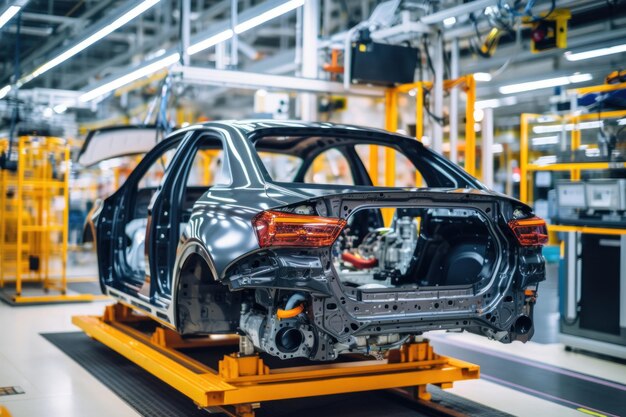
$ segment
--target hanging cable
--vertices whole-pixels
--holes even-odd
[[[168,120],[167,113],[168,104],[169,96],[171,88],[171,77],[168,73],[165,78],[161,92],[161,96],[158,116],[157,117],[157,128],[160,128],[163,133],[163,137],[168,135],[172,131],[172,127]]]

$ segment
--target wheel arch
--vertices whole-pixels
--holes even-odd
[[[189,263],[193,262],[195,264],[201,261],[208,270],[210,274],[208,278],[212,278],[216,283],[218,276],[213,262],[207,250],[201,242],[194,240],[190,240],[185,243],[180,252],[180,256],[178,256],[175,264],[172,283],[172,320],[174,325],[177,330],[181,330],[179,320],[179,298],[180,284],[185,268],[189,267]]]

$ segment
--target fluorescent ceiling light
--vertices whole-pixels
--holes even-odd
[[[97,87],[87,92],[79,97],[79,101],[86,102],[93,100],[113,91],[125,85],[144,77],[152,74],[179,61],[180,57],[180,53],[174,53],[167,56],[146,66],[139,68],[134,71],[112,81]]]
[[[54,106],[53,109],[55,113],[60,114],[64,113],[67,109],[68,108],[67,105],[63,104],[61,104]]]
[[[305,0],[290,0],[261,14],[236,25],[234,30],[236,34],[240,34],[244,32],[269,21],[305,4]]]
[[[476,109],[495,108],[513,105],[517,104],[517,99],[514,97],[504,97],[499,99],[491,99],[479,101],[476,101],[474,106]]]
[[[626,118],[622,118],[617,120],[617,124],[621,126],[624,125],[626,125]]]
[[[3,99],[11,90],[11,85],[7,85],[0,89],[0,99]]]
[[[535,137],[531,138],[532,145],[534,146],[551,145],[558,144],[559,142],[559,137],[557,136],[546,136],[542,137]]]
[[[577,61],[595,58],[608,55],[626,52],[626,44],[623,44],[610,47],[603,48],[587,51],[576,53],[572,53],[570,50],[564,53],[565,58],[569,61]]]
[[[504,148],[502,144],[498,143],[494,143],[492,146],[492,153],[497,154],[502,153],[504,150]]]
[[[538,158],[535,162],[535,164],[540,165],[547,165],[556,163],[558,161],[556,155],[545,155],[547,156],[542,156]]]
[[[110,34],[146,11],[159,2],[161,0],[144,0],[144,1],[115,20],[115,21],[99,30],[93,34],[65,51],[51,60],[47,62],[38,68],[29,75],[20,80],[20,86],[37,77],[67,60]]]
[[[2,15],[0,15],[0,28],[1,28],[9,21],[20,11],[22,7],[20,6],[13,5],[9,7],[8,7]]]
[[[229,39],[233,37],[233,31],[230,29],[228,29],[201,41],[189,46],[186,52],[190,55],[193,55],[204,50],[209,48]]]
[[[554,125],[544,125],[534,126],[532,129],[533,133],[539,134],[550,133],[556,133],[564,131],[572,131],[577,125],[570,123],[564,125],[560,124]],[[603,121],[596,121],[584,122],[578,123],[577,130],[594,129],[600,128],[604,125]]]
[[[445,27],[449,27],[453,26],[456,22],[456,17],[452,16],[451,17],[445,18],[443,21],[443,23]]]
[[[499,88],[500,93],[505,94],[512,94],[548,88],[567,85],[577,83],[588,81],[593,78],[591,74],[586,73],[584,74],[576,74],[569,76],[565,76],[528,82],[516,84],[506,85]]]
[[[239,34],[258,26],[266,22],[282,15],[303,5],[306,0],[291,0],[249,19],[235,26],[235,30],[228,29],[213,35],[188,47],[187,52],[189,55],[193,55],[227,40],[231,38],[235,33]],[[107,83],[97,87],[85,93],[78,98],[82,102],[87,102],[98,98],[140,78],[150,75],[155,72],[177,62],[180,58],[180,53],[173,53],[159,60],[131,72]],[[160,0],[149,0],[156,3]]]
[[[477,72],[473,74],[475,81],[482,82],[488,82],[492,80],[492,77],[490,73],[484,72]]]

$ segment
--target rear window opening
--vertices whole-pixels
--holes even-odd
[[[369,208],[356,211],[347,219],[348,223],[333,247],[334,266],[343,285],[350,288],[367,289],[433,287],[483,286],[490,281],[497,258],[495,244],[484,219],[477,210],[468,208]],[[383,227],[382,210],[394,210],[394,216],[390,227]]]
[[[416,165],[409,159],[401,148],[397,148],[381,143],[373,143],[364,139],[325,136],[264,136],[254,142],[263,167],[272,181],[280,183],[287,183],[352,186],[356,185],[369,186],[377,184],[382,186],[387,181],[381,161],[385,161],[389,153],[394,165],[392,170],[396,173],[390,186],[399,187],[421,187],[427,185]],[[374,172],[371,166],[374,162],[380,166]]]

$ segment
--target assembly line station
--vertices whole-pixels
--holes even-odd
[[[69,416],[466,416],[626,416],[626,1],[619,0],[0,0],[0,417]],[[283,265],[274,290],[258,289],[265,276],[247,264],[229,231],[240,221],[227,218],[248,210],[234,163],[249,157],[265,170],[263,194],[283,202],[279,210],[259,203],[273,218],[253,217],[260,257],[274,258],[262,239],[275,239],[274,252],[295,245],[294,264]],[[322,302],[325,292],[289,293],[288,278],[308,279],[316,270],[333,271],[350,291],[348,303],[386,301],[383,294],[394,294],[395,328],[416,309],[431,295],[434,314],[411,333],[386,327],[367,333],[364,322],[383,317],[374,307],[362,322],[339,321],[345,298]],[[534,217],[520,218],[518,205],[508,224],[521,245],[511,255],[498,239],[484,240],[479,227],[496,234],[486,218],[464,202],[418,212],[383,204],[397,190],[437,202],[437,187],[442,193],[493,196],[528,205]],[[472,329],[492,295],[468,302],[479,282],[414,284],[402,299],[402,275],[422,271],[456,277],[474,269],[480,279],[510,258],[511,270],[546,280],[518,290],[525,300],[515,305],[502,284],[493,300],[499,307]],[[188,247],[182,242],[205,222],[226,225],[222,236],[207,236],[205,258],[232,253],[223,291],[160,278],[183,276]],[[367,140],[386,131],[410,138],[454,164],[457,178],[477,178],[476,189],[431,185],[432,174],[399,148]],[[376,210],[380,225],[370,218],[365,238],[338,234],[357,229],[346,204],[324,203],[347,216],[345,221],[318,209],[323,198],[353,197],[363,174]],[[281,215],[291,228],[312,207],[287,203],[307,187],[290,189],[285,183],[355,187],[313,197],[316,228],[279,229]],[[223,149],[204,139],[189,167],[184,184],[168,166],[184,160],[175,147],[153,155],[169,141],[189,146],[196,132],[226,132]],[[451,237],[434,251],[419,252],[429,232],[426,212],[441,224],[451,219],[472,231],[456,249]],[[307,233],[318,239],[333,220],[338,232],[318,247],[333,255],[332,265],[314,267]],[[302,148],[319,146],[322,151],[300,158],[286,150],[296,134],[279,134],[282,125],[301,133]],[[253,331],[255,309],[275,303],[286,290],[288,302]],[[200,206],[214,196],[227,214],[197,219]],[[190,189],[207,186],[191,201],[182,193],[180,209],[169,204],[179,184]],[[408,269],[425,252],[427,260],[449,259],[439,267]],[[255,156],[238,154],[242,132],[250,132]],[[456,303],[469,304],[478,318],[452,315]],[[174,304],[170,300],[196,292],[204,304]],[[511,329],[490,328],[507,315],[521,314]],[[188,273],[217,275],[219,261]],[[230,181],[229,198],[219,197],[220,181]],[[118,286],[124,274],[139,274],[140,279]],[[445,291],[456,291],[454,301],[439,305]],[[201,328],[208,319],[217,321],[215,334]],[[149,213],[146,220],[130,214],[129,207]],[[324,129],[335,133],[337,142],[325,142]],[[296,268],[307,262],[312,265],[302,278]],[[352,150],[341,143],[354,130]],[[263,144],[262,128],[277,136]],[[260,227],[279,230],[268,238]],[[412,233],[399,231],[406,218]],[[338,334],[311,331],[335,327]],[[252,294],[251,305],[237,293]]]

